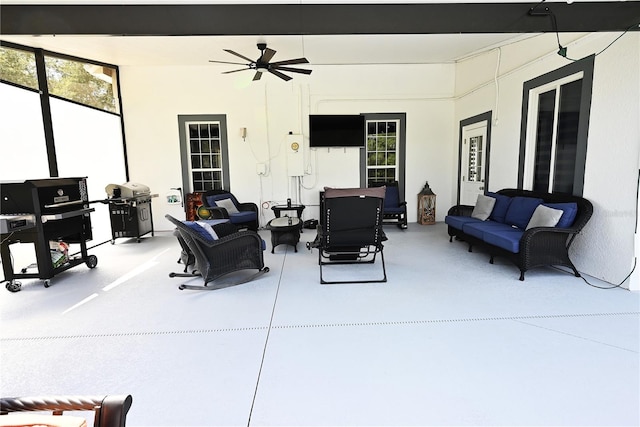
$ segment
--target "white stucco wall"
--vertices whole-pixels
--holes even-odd
[[[583,195],[594,204],[594,215],[572,247],[572,259],[580,271],[611,283],[620,283],[632,269],[634,260],[634,231],[636,224],[636,199],[640,142],[639,120],[640,116],[640,35],[629,32],[595,58],[595,65]],[[456,122],[483,112],[492,110],[497,121],[492,128],[489,190],[517,186],[518,158],[520,140],[522,85],[526,81],[566,65],[567,60],[555,54],[557,47],[555,36],[547,35],[502,48],[496,88],[497,50],[459,64],[456,77],[457,93],[460,98],[456,105]],[[568,36],[568,57],[581,58],[601,51],[620,34],[599,33]],[[468,83],[471,79],[481,88],[469,94]],[[457,179],[456,172],[452,170],[452,179]],[[496,104],[496,92],[499,96]]]
[[[359,186],[359,154],[357,149],[309,150],[308,145],[308,114],[406,113],[407,122],[406,195],[410,222],[416,222],[416,195],[427,180],[437,196],[437,220],[441,222],[456,199],[459,121],[489,111],[493,112],[489,190],[517,186],[517,179],[523,82],[566,65],[567,60],[558,56],[555,34],[525,38],[520,42],[454,64],[420,65],[315,66],[310,76],[297,76],[288,83],[268,75],[258,82],[251,82],[251,73],[220,74],[221,67],[120,67],[127,148],[131,180],[145,183],[162,196],[171,188],[182,186],[177,116],[188,114],[226,114],[228,127],[231,190],[242,200],[281,203],[288,197],[296,199],[295,181],[286,176],[285,140],[289,132],[302,133],[306,169],[301,196],[306,218],[318,218],[318,192],[325,186]],[[594,203],[595,215],[573,247],[573,258],[580,271],[612,283],[622,280],[633,266],[636,193],[640,139],[639,116],[640,34],[628,33],[596,58],[584,195]],[[601,50],[619,34],[561,34],[561,40],[569,49],[569,57],[580,58]],[[162,197],[154,201],[154,221],[157,229],[170,229],[163,214],[182,215],[182,207],[166,204]],[[269,173],[261,178],[256,172],[256,163],[266,163]],[[263,209],[262,224],[273,216],[271,210]],[[246,142],[240,136],[240,127],[247,127]]]
[[[296,199],[295,181],[286,176],[285,140],[289,132],[303,134],[305,166],[311,172],[304,177],[301,202],[307,205],[305,217],[318,218],[318,192],[325,186],[359,186],[359,150],[338,148],[310,150],[308,146],[308,114],[406,113],[407,121],[406,140],[406,189],[410,221],[416,222],[417,194],[427,180],[438,195],[438,219],[442,220],[452,203],[449,167],[455,155],[453,117],[454,64],[444,65],[388,66],[317,66],[310,76],[299,76],[287,83],[268,75],[257,82],[251,82],[252,73],[221,75],[219,67],[121,67],[120,72],[127,147],[131,180],[143,183],[162,196],[171,188],[181,186],[181,170],[177,116],[188,114],[227,114],[231,190],[239,199],[260,202],[282,203],[289,197]],[[161,198],[154,201],[154,220],[158,229],[169,229],[163,214],[182,215],[180,206],[168,206]],[[256,163],[265,163],[269,174],[260,178],[256,172]],[[264,209],[263,223],[273,216],[271,209]],[[240,127],[247,127],[246,142],[240,136]]]

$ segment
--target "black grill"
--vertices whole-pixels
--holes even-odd
[[[49,287],[49,280],[57,274],[84,262],[92,269],[97,263],[97,257],[87,255],[86,242],[92,239],[90,213],[95,210],[89,207],[86,178],[51,178],[47,179],[28,180],[20,182],[0,182],[0,191],[1,195],[0,212],[3,216],[8,217],[28,214],[33,215],[34,226],[2,235],[0,250],[7,290],[18,291],[21,285],[14,280],[18,278],[38,278],[45,281],[45,287]],[[36,263],[15,273],[9,246],[15,243],[33,243],[35,247]],[[50,250],[50,243],[62,242],[80,245],[80,255],[69,259],[61,265],[54,265]],[[36,266],[37,272],[29,274],[29,268]]]

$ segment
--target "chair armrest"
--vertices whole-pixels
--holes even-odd
[[[94,427],[124,427],[126,423],[126,416],[132,404],[132,399],[131,395],[109,395],[107,396],[46,396],[30,397],[0,398],[0,413],[35,411],[51,411],[55,415],[61,415],[63,411],[95,411]]]
[[[401,202],[400,201],[398,205],[399,207],[402,206],[406,206],[407,204],[407,202],[405,201]]]
[[[219,207],[214,207],[204,206],[202,207],[206,209],[210,212],[211,216],[211,219],[229,219],[230,217],[228,212],[225,208]]]
[[[242,203],[239,203],[237,207],[239,211],[252,211],[257,213],[258,212],[258,208],[256,204],[252,202],[246,202]]]
[[[456,205],[451,207],[448,211],[447,215],[462,216],[471,216],[472,212],[473,212],[474,206],[466,205]]]
[[[523,253],[530,251],[534,251],[537,253],[551,253],[557,250],[566,251],[572,243],[573,239],[578,233],[577,229],[569,228],[543,227],[536,227],[525,231],[522,236],[520,242],[520,252]]]

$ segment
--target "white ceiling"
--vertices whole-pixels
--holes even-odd
[[[255,60],[261,55],[255,44],[266,41],[268,47],[277,51],[272,61],[303,57],[308,59],[311,65],[358,64],[416,64],[451,63],[474,54],[533,36],[518,34],[434,34],[398,35],[317,35],[293,36],[110,36],[0,36],[2,40],[119,66],[144,65],[169,66],[176,65],[209,65],[223,70],[234,69],[235,65],[214,64],[207,61],[214,60],[245,63],[242,59],[223,51],[229,49]]]

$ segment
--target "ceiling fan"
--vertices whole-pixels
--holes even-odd
[[[287,67],[287,65],[292,65],[310,63],[306,58],[300,58],[274,62],[269,62],[277,52],[266,47],[266,43],[258,43],[257,46],[261,53],[260,57],[255,61],[229,49],[223,49],[227,52],[250,62],[246,64],[244,63],[211,60],[208,62],[227,64],[244,65],[249,67],[225,72],[221,74],[226,74],[249,70],[256,70],[253,80],[260,80],[264,72],[268,72],[286,81],[291,80],[291,77],[283,73],[282,71],[306,74],[311,74],[311,70]]]

